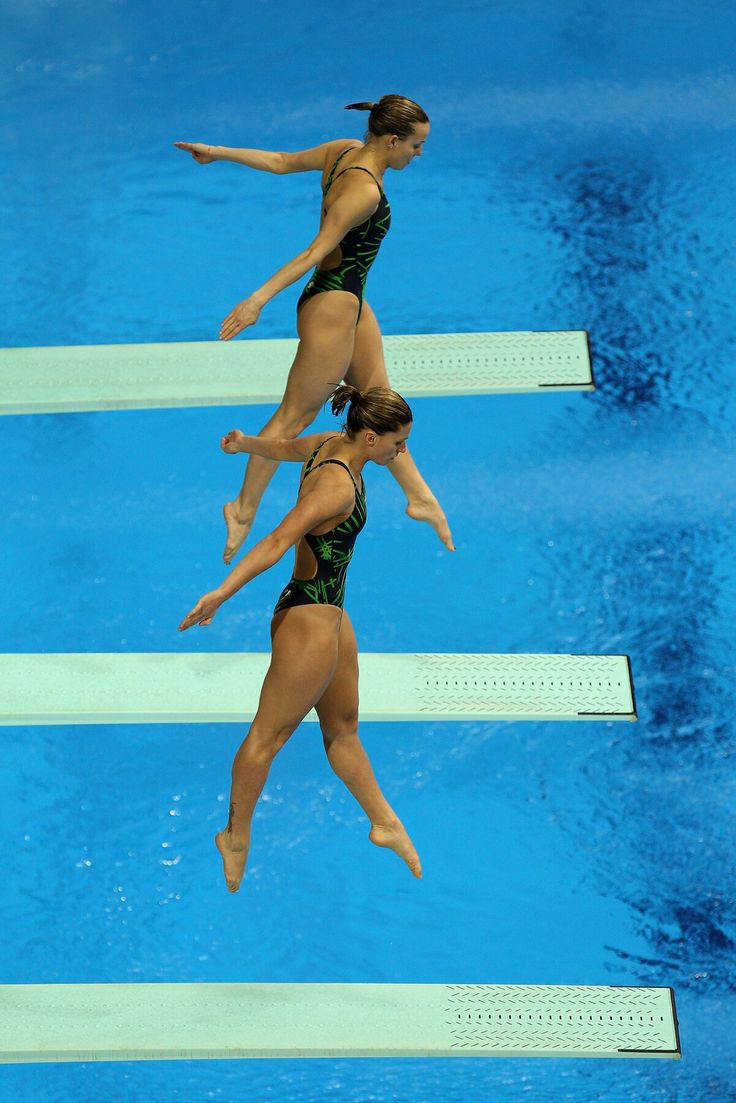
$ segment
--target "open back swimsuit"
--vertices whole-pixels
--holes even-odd
[[[379,203],[374,213],[366,220],[348,231],[340,243],[341,260],[337,267],[327,270],[315,269],[298,300],[297,313],[306,300],[323,291],[338,290],[351,292],[357,297],[359,304],[358,319],[361,312],[367,274],[378,252],[380,245],[390,226],[390,209],[388,201],[379,182],[370,170],[358,165],[351,165],[334,175],[339,162],[345,154],[356,147],[348,147],[339,154],[330,171],[323,192],[323,197],[327,195],[333,181],[348,171],[357,170],[367,172],[377,184],[380,192]]]
[[[314,555],[317,565],[316,574],[310,579],[292,578],[282,592],[273,613],[298,605],[323,604],[343,608],[347,570],[358,534],[367,522],[365,488],[359,491],[347,465],[339,459],[326,459],[312,466],[321,445],[310,455],[301,481],[320,466],[331,463],[341,465],[349,474],[355,490],[354,508],[350,516],[334,528],[320,535],[305,533],[304,538]]]

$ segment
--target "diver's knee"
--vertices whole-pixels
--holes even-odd
[[[278,423],[286,437],[297,437],[302,431],[314,422],[318,412],[318,408],[306,410],[291,403],[282,403],[277,412]]]

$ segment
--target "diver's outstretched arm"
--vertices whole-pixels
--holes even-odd
[[[286,174],[307,171],[324,171],[327,150],[336,143],[332,141],[304,150],[292,153],[268,151],[256,149],[218,146],[203,143],[175,142],[176,147],[191,154],[200,165],[218,161],[226,161],[241,164],[247,167],[276,174]],[[352,142],[359,146],[354,139],[346,139],[345,142]]]
[[[220,439],[221,448],[228,454],[244,453],[252,454],[279,461],[303,462],[327,439],[337,434],[333,432],[321,432],[291,439],[244,435],[240,430],[234,429]]]

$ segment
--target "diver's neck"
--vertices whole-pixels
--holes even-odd
[[[357,473],[361,473],[363,468],[370,457],[362,447],[357,442],[352,442],[344,433],[334,445],[335,453],[335,458],[340,458],[347,463],[351,470]]]

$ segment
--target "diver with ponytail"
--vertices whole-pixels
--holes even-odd
[[[416,877],[421,877],[421,863],[407,832],[381,792],[357,732],[358,702],[358,671],[356,635],[344,607],[347,572],[358,536],[367,521],[366,498],[362,472],[366,462],[388,467],[404,455],[412,424],[412,411],[403,398],[388,388],[374,387],[363,392],[350,385],[333,386],[329,396],[334,415],[347,414],[340,433],[324,432],[304,437],[274,439],[231,430],[220,442],[226,454],[247,453],[275,461],[288,460],[303,464],[296,503],[275,529],[248,551],[218,587],[203,595],[179,625],[179,631],[210,624],[221,605],[251,580],[278,562],[290,547],[296,548],[292,576],[278,598],[271,621],[272,660],[263,683],[256,715],[233,763],[228,824],[215,838],[229,891],[236,892],[243,877],[249,849],[252,815],[275,755],[312,708],[316,708],[329,761],[371,820],[369,839],[376,845],[395,850]]]
[[[184,142],[174,143],[201,165],[224,160],[275,174],[311,171],[321,172],[320,231],[309,245],[230,311],[220,327],[220,339],[229,340],[256,322],[265,304],[314,268],[297,303],[298,346],[281,403],[258,435],[267,438],[294,438],[310,424],[325,401],[333,380],[340,380],[363,391],[375,386],[389,387],[378,320],[365,298],[367,276],[390,225],[390,206],[382,184],[387,169],[402,170],[421,154],[429,132],[429,116],[416,102],[398,94],[388,94],[378,100],[349,104],[345,109],[368,111],[368,128],[362,141],[356,138],[336,139],[294,154]],[[229,563],[249,532],[262,496],[278,464],[255,451],[249,459],[239,495],[222,506],[227,532],[223,560]],[[444,511],[406,450],[390,469],[407,496],[406,515],[429,524],[449,551],[455,548]]]

